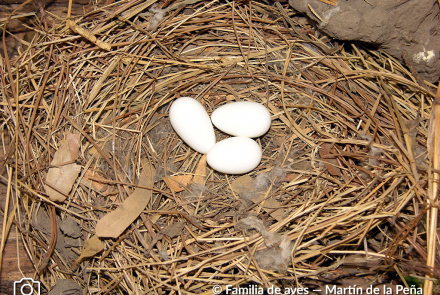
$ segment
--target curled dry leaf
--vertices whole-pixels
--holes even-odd
[[[75,261],[71,267],[72,270],[74,266],[75,266],[83,259],[89,257],[91,257],[99,253],[104,250],[104,244],[99,238],[96,234],[90,238],[88,240],[84,241],[83,249],[80,255],[76,261]]]
[[[152,194],[152,190],[137,187],[131,195],[115,210],[107,214],[101,219],[98,222],[96,226],[96,236],[101,237],[116,238],[134,221],[135,221],[145,208],[151,199]],[[142,163],[143,170],[140,177],[138,186],[152,187],[154,183],[155,172],[148,160],[143,160]]]
[[[73,134],[67,131],[65,139],[59,142],[59,149],[55,152],[54,157],[51,163],[51,166],[58,166],[49,168],[46,178],[46,184],[45,189],[47,194],[52,201],[63,202],[72,189],[74,183],[77,178],[81,168],[79,165],[71,162],[77,159],[80,145],[80,134]]]

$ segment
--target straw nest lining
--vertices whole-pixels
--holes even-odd
[[[249,3],[189,1],[178,2],[162,10],[150,7],[154,2],[119,1],[91,12],[72,22],[46,12],[35,23],[36,38],[15,59],[2,59],[2,129],[7,176],[2,178],[14,192],[9,206],[15,206],[15,219],[35,268],[34,277],[50,290],[59,278],[71,278],[90,293],[208,293],[214,285],[258,284],[263,287],[285,283],[290,286],[321,287],[324,283],[340,281],[337,270],[357,255],[368,261],[375,257],[376,264],[365,275],[396,271],[404,283],[403,275],[439,274],[426,267],[425,261],[431,250],[427,247],[426,220],[429,163],[427,155],[428,126],[433,103],[432,85],[419,85],[409,72],[395,60],[379,52],[332,46],[325,37],[320,38],[301,23],[292,22],[289,6]],[[230,101],[254,100],[268,107],[273,118],[271,130],[257,141],[263,149],[263,161],[254,171],[244,176],[223,175],[211,170],[202,157],[183,143],[171,128],[167,115],[171,101],[182,96],[196,97],[210,113],[219,106]],[[52,202],[47,194],[46,176],[60,142],[70,133],[79,134],[79,154],[76,163],[82,167],[67,198],[64,202]],[[134,193],[136,188],[152,197],[139,217],[121,234],[113,238],[93,239],[98,221],[117,208]],[[150,186],[135,186],[146,167],[152,167],[154,178]],[[380,277],[366,277],[364,285],[377,283]],[[217,140],[228,137],[218,131]],[[58,168],[73,162],[60,162]]]

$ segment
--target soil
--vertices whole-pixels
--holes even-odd
[[[290,5],[296,10],[305,14],[316,23],[319,30],[338,40],[365,42],[379,47],[384,52],[405,63],[412,71],[417,72],[420,77],[430,82],[436,82],[440,76],[440,61],[438,56],[440,51],[439,15],[439,6],[437,0],[400,0],[396,1],[362,0],[338,1],[337,5],[333,6],[317,0],[289,0]],[[418,76],[414,72],[412,76]]]

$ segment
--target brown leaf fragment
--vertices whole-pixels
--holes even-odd
[[[77,159],[78,155],[79,147],[80,135],[67,132],[66,135],[66,139],[59,141],[59,149],[55,152],[54,157],[51,163],[52,166],[58,166],[49,168],[46,178],[46,184],[45,189],[47,194],[52,201],[63,202],[68,194],[69,194],[77,178],[81,168],[81,166],[71,162]]]
[[[104,250],[104,244],[99,238],[96,234],[94,236],[85,241],[84,242],[83,249],[80,256],[78,258],[72,265],[70,268],[71,269],[84,259],[84,258],[91,257],[99,253]]]
[[[321,149],[319,150],[319,154],[328,172],[333,176],[340,176],[341,172],[339,168],[338,167],[339,165],[337,159],[328,157],[330,155],[330,151],[332,144],[328,143],[325,143],[321,145]]]
[[[206,155],[205,155],[203,156],[202,156],[194,172],[193,183],[197,184],[204,185],[206,176],[206,170],[207,164],[206,159]]]
[[[97,178],[97,175],[94,175],[94,171],[93,173],[90,169],[86,171],[84,175],[84,179],[85,179],[89,182],[97,189],[102,192],[104,191],[105,185],[100,182],[94,181],[89,178],[93,177]]]
[[[167,177],[168,183],[173,192],[180,192],[186,189],[184,188],[191,182],[192,176],[192,175],[187,174],[189,175],[181,175],[171,176]]]
[[[230,101],[235,100],[235,96],[231,94],[232,95],[227,95],[226,98],[227,101]]]
[[[84,242],[83,249],[80,257],[84,258],[87,257],[91,257],[99,253],[104,250],[104,244],[99,238],[96,234],[94,236]]]
[[[164,227],[161,231],[162,234],[166,235],[171,238],[172,238],[176,237],[180,235],[184,227],[186,222],[185,221],[181,221],[181,222],[174,223],[170,225]]]
[[[96,226],[96,236],[101,237],[116,238],[132,223],[134,222],[146,207],[150,200],[152,195],[152,190],[137,187],[131,195],[115,210],[107,214],[101,219],[98,222]],[[138,186],[152,187],[154,185],[155,171],[148,161],[144,159],[142,162],[143,169],[139,180]]]
[[[264,194],[261,194],[259,199],[255,200],[255,203],[260,204],[261,204],[262,208],[267,212],[271,212],[270,215],[272,217],[278,221],[282,221],[285,217],[285,213],[280,202],[274,197],[270,197],[264,200],[265,196]],[[275,210],[273,209],[279,209],[277,210],[273,211]]]
[[[289,182],[297,178],[298,178],[299,174],[291,173],[290,173],[286,175],[285,180],[285,181]]]
[[[254,185],[254,180],[248,175],[243,175],[245,176],[241,176],[234,180],[231,184],[231,188],[239,194],[254,191],[255,183]]]
[[[73,134],[69,132],[66,132],[65,137],[66,135],[66,140],[67,140],[69,144],[69,148],[72,159],[72,160],[76,160],[78,157],[80,145],[80,134]]]

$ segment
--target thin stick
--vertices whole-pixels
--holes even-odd
[[[72,4],[73,0],[69,0],[68,10],[67,15],[67,19],[70,19],[71,15],[72,8]]]
[[[245,55],[239,38],[235,23],[235,0],[232,3],[232,23],[234,32],[239,48],[247,69],[249,72],[251,76],[253,76],[251,70],[250,70],[247,56]],[[249,45],[250,47],[250,43],[249,41]],[[251,38],[251,36],[248,37]]]
[[[430,189],[428,195],[428,204],[430,207],[427,216],[427,223],[428,227],[427,232],[427,257],[426,264],[429,268],[433,268],[435,264],[437,233],[438,203],[438,198],[440,175],[437,171],[432,171],[432,177],[430,177]],[[432,169],[436,170],[440,169],[440,137],[438,134],[440,131],[440,87],[439,85],[435,98],[431,118],[428,142],[428,152],[430,156],[432,164]],[[426,280],[424,287],[424,294],[432,294],[433,283],[432,280]],[[433,278],[432,274],[426,274],[426,278]]]
[[[8,220],[9,204],[11,188],[12,177],[13,173],[12,174],[12,169],[8,169],[9,171],[8,183],[6,197],[6,204],[4,214],[4,219],[3,224],[1,241],[0,254],[0,272],[1,274],[2,262],[4,247],[9,231],[7,227],[8,222],[6,221]],[[9,219],[13,219],[15,217],[13,216],[9,216]]]

